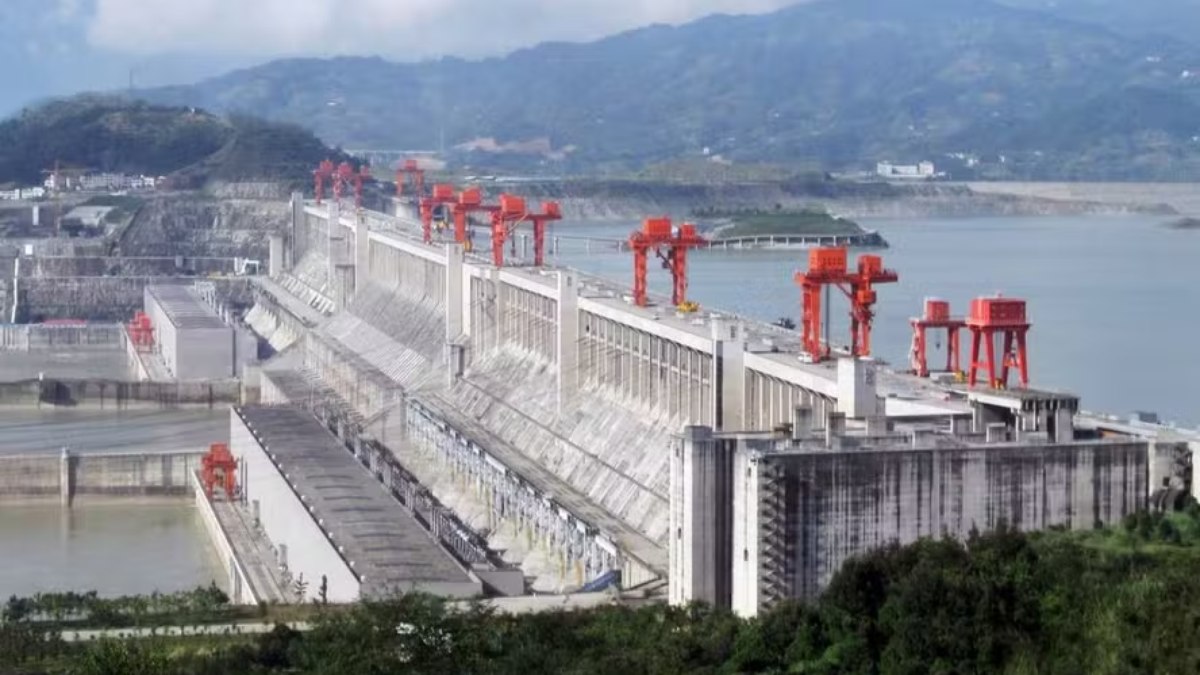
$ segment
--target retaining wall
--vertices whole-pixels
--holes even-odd
[[[103,323],[78,326],[68,325],[20,324],[8,324],[0,325],[0,351],[33,351],[69,348],[74,351],[91,350],[117,350],[122,348],[122,325],[114,323]]]
[[[201,407],[214,408],[239,403],[241,399],[240,384],[235,380],[204,382],[122,382],[102,380],[47,379],[41,380],[29,380],[0,383],[0,406],[52,407],[77,407],[109,409]]]
[[[200,464],[200,453],[144,453],[140,454],[98,454],[78,455],[6,456],[0,457],[0,500],[38,498],[59,499],[68,504],[71,499],[126,497],[186,497],[192,493],[191,475]]]

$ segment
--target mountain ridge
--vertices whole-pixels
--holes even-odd
[[[548,43],[477,61],[446,59],[416,63],[395,63],[376,58],[290,59],[239,71],[194,85],[141,91],[148,100],[254,114],[307,125],[326,141],[348,147],[441,148],[494,138],[499,146],[546,138],[550,152],[532,157],[461,151],[459,162],[591,171],[635,167],[675,157],[717,154],[733,160],[817,164],[832,169],[865,168],[877,161],[944,157],[947,153],[1021,157],[1014,165],[991,160],[996,177],[1052,176],[1065,164],[1079,165],[1094,145],[1110,141],[1081,123],[1062,125],[1074,131],[1047,158],[1045,148],[1027,145],[965,147],[961,144],[1001,125],[1029,130],[1001,136],[1015,141],[1028,138],[1071,105],[1129,92],[1163,91],[1184,101],[1200,103],[1200,79],[1180,78],[1190,64],[1200,67],[1200,47],[1173,40],[1148,41],[1122,35],[1106,27],[986,0],[932,0],[918,4],[860,0],[832,0],[795,5],[767,15],[715,15],[681,26],[649,26],[588,43]],[[1178,156],[1139,169],[1146,178],[1198,170],[1184,123],[1171,119],[1161,131],[1183,147]],[[1130,145],[1129,160],[1149,152],[1135,104],[1113,132]],[[1094,178],[1130,177],[1118,158],[1094,169]]]

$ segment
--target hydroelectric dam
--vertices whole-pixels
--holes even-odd
[[[340,473],[327,484],[377,482],[467,574],[455,594],[475,583],[500,594],[587,592],[612,586],[675,602],[708,601],[750,616],[782,598],[815,596],[847,558],[890,543],[1011,525],[1027,530],[1056,526],[1087,528],[1112,523],[1160,498],[1197,489],[1191,474],[1200,434],[1082,412],[1078,397],[1065,393],[924,379],[841,353],[817,362],[805,356],[800,333],[716,310],[678,311],[677,303],[653,296],[642,307],[623,286],[569,269],[496,262],[436,236],[427,244],[419,218],[400,200],[394,215],[294,197],[286,234],[270,235],[268,274],[255,278],[254,303],[243,321],[278,354],[243,375],[243,388],[261,405],[311,413],[362,468],[361,477]],[[372,549],[370,518],[339,526],[361,497],[357,493],[313,500],[299,485],[321,483],[320,467],[292,482],[299,514],[321,524],[311,546],[331,550],[346,562],[348,593],[371,582],[345,551]],[[299,569],[308,553],[303,538],[287,545],[287,557]],[[281,461],[264,434],[247,450]],[[235,411],[235,430],[265,412]]]

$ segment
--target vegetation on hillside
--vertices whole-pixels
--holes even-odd
[[[724,221],[713,230],[713,236],[718,239],[771,235],[862,235],[866,231],[853,221],[832,215],[823,208],[813,207],[795,211],[750,209],[738,211],[711,209],[697,210],[696,215],[703,218]]]
[[[89,95],[51,102],[0,123],[0,183],[40,184],[47,172],[56,169],[155,175],[177,174],[188,184],[202,183],[210,179],[230,180],[253,179],[306,179],[317,162],[329,156],[340,157],[299,126],[269,122],[243,116],[221,117],[194,108],[155,105],[121,98]]]
[[[705,607],[612,607],[569,613],[504,616],[478,604],[461,611],[419,594],[338,611],[317,606],[313,629],[302,633],[283,626],[261,637],[148,638],[79,645],[61,642],[51,623],[10,616],[0,627],[0,663],[30,674],[61,668],[76,673],[319,673],[356,675],[378,673],[815,673],[826,674],[1027,673],[1200,673],[1200,574],[1200,508],[1193,503],[1185,514],[1132,516],[1117,527],[1082,533],[1058,531],[1029,535],[1006,529],[963,542],[926,540],[910,546],[889,548],[847,563],[817,603],[786,603],[751,621]]]
[[[467,164],[554,172],[632,169],[676,158],[720,157],[738,164],[768,162],[797,167],[870,170],[878,160],[908,163],[931,159],[955,178],[1200,178],[1200,145],[1195,106],[1200,105],[1200,78],[1180,75],[1200,68],[1200,45],[1132,37],[1039,12],[1016,9],[985,0],[827,0],[800,4],[760,16],[714,16],[682,26],[653,26],[587,44],[548,43],[497,59],[391,63],[378,59],[292,59],[243,70],[194,85],[147,91],[152,100],[256,113],[309,126],[328,142],[362,147],[463,147],[458,159]],[[1142,2],[1127,11],[1150,14],[1153,8]]]

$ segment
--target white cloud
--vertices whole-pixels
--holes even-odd
[[[779,8],[797,0],[152,0],[95,0],[95,12],[88,29],[89,40],[96,46],[115,51],[142,54],[216,53],[257,56],[354,54],[376,54],[406,60],[449,54],[468,56],[492,55],[547,40],[586,40],[655,22],[680,23],[714,12],[753,13]],[[60,6],[78,4],[67,0],[60,0]]]

